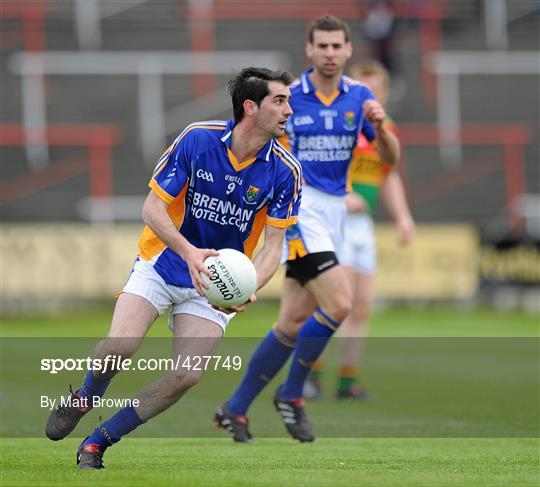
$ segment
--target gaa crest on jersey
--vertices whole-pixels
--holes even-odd
[[[247,190],[245,199],[247,203],[251,204],[255,202],[260,191],[260,188],[256,187],[257,186],[250,185]]]
[[[347,130],[351,131],[356,130],[355,117],[355,113],[353,112],[345,112],[344,117],[344,123],[343,127]]]

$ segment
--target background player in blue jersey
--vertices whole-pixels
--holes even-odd
[[[388,165],[379,157],[374,142],[369,144],[361,134],[354,150],[349,172],[351,191],[347,196],[347,213],[344,247],[341,264],[347,267],[353,291],[352,309],[340,328],[340,368],[338,376],[336,398],[368,399],[358,366],[363,342],[363,337],[367,336],[369,319],[374,299],[374,278],[377,267],[377,256],[375,232],[372,216],[380,195],[395,223],[400,245],[407,245],[415,235],[415,224],[409,209],[402,180],[395,166]],[[353,65],[349,70],[349,74],[356,80],[369,87],[378,101],[384,104],[389,100],[390,77],[388,72],[378,61],[366,61]],[[304,386],[304,397],[314,399],[322,393],[321,383],[322,360],[318,359],[314,364],[309,377]],[[399,136],[397,128],[392,121],[388,119],[387,128]]]
[[[215,310],[203,296],[201,273],[210,274],[202,263],[207,256],[217,254],[216,248],[234,248],[251,256],[261,233],[265,229],[264,246],[254,260],[257,276],[257,290],[269,280],[279,264],[285,229],[296,222],[301,192],[301,165],[274,139],[283,135],[287,119],[293,113],[289,104],[292,74],[248,67],[229,84],[235,119],[228,122],[213,121],[190,124],[176,139],[159,160],[149,185],[151,189],[143,207],[143,217],[147,225],[139,242],[139,254],[131,274],[118,299],[107,337],[96,346],[94,358],[102,361],[109,356],[128,358],[135,353],[148,330],[157,317],[169,310],[169,325],[174,334],[173,361],[179,356],[200,356],[212,354],[234,312],[243,311],[248,303],[226,310]],[[134,429],[169,407],[201,379],[203,371],[181,368],[169,371],[137,394],[138,403],[124,408],[99,426],[81,444],[78,450],[79,467],[85,469],[103,469],[103,451]],[[59,440],[67,436],[90,409],[94,399],[102,397],[117,369],[110,371],[88,371],[82,386],[62,405],[50,414],[45,433],[51,440]]]
[[[352,53],[348,25],[331,15],[314,21],[310,29],[305,51],[312,65],[291,88],[291,103],[294,113],[289,119],[287,129],[291,149],[302,165],[304,184],[298,223],[288,230],[285,254],[287,273],[282,292],[281,306],[277,324],[255,351],[244,379],[232,396],[216,413],[216,421],[231,431],[236,441],[248,441],[251,437],[247,427],[246,412],[252,401],[281,368],[293,352],[293,357],[287,380],[275,393],[274,404],[290,434],[299,441],[312,441],[314,437],[311,425],[306,417],[302,395],[304,382],[313,363],[351,309],[352,292],[345,270],[338,261],[343,239],[348,169],[359,132],[369,141],[375,140],[381,159],[393,165],[399,158],[399,141],[385,126],[386,114],[381,104],[376,101],[368,88],[342,75],[346,63]]]

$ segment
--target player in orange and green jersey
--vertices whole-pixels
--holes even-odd
[[[376,269],[376,247],[373,221],[371,217],[380,194],[398,229],[400,245],[407,245],[414,236],[415,226],[409,210],[400,176],[393,166],[382,161],[376,148],[376,141],[370,142],[360,133],[353,155],[349,172],[349,193],[347,197],[347,207],[348,211],[342,262],[347,268],[353,291],[353,300],[351,312],[340,328],[340,335],[344,338],[340,342],[340,371],[338,377],[337,398],[348,398],[366,399],[367,395],[360,380],[358,364],[361,351],[362,337],[367,335],[367,324],[371,311],[374,298],[373,291],[373,280]],[[389,77],[384,67],[378,63],[372,61],[356,65],[349,70],[352,77],[371,90],[378,101],[384,104],[389,96]],[[304,386],[304,396],[310,398],[315,398],[321,393],[320,382],[322,362],[318,361],[314,365],[310,377]],[[395,125],[388,117],[385,122],[385,128],[398,136]]]
[[[349,170],[349,177],[348,181],[349,191],[360,195],[364,201],[365,205],[365,213],[372,214],[379,198],[380,189],[393,167],[381,160],[376,148],[376,141],[370,143],[361,133],[357,141],[357,145],[354,151]],[[386,128],[398,137],[397,129],[393,121],[387,115]]]

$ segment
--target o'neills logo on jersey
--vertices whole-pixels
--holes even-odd
[[[245,231],[253,215],[253,210],[244,208],[230,201],[224,200],[194,191],[191,204],[190,213],[197,219],[201,219],[216,223],[223,226],[232,226],[237,227],[241,232]]]
[[[298,136],[298,147],[297,158],[302,162],[313,162],[317,161],[324,162],[342,162],[349,161],[351,157],[351,153],[356,141],[356,135],[320,135],[316,136]]]

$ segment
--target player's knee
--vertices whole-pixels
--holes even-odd
[[[286,336],[292,339],[295,339],[299,332],[307,317],[304,319],[288,319],[279,321],[276,327],[276,331],[281,334]]]
[[[202,376],[202,371],[188,370],[183,370],[179,371],[175,371],[170,374],[170,393],[172,397],[180,395],[191,388],[195,386],[201,380]]]
[[[350,300],[345,299],[338,297],[323,307],[323,310],[334,320],[339,323],[343,322],[349,314],[351,310],[351,304]]]
[[[283,314],[279,316],[277,327],[282,333],[288,336],[293,338],[297,336],[301,328],[310,315],[309,311],[307,312],[302,309],[297,309],[296,310],[292,310],[287,315]]]
[[[100,343],[96,349],[96,355],[99,355],[103,357],[110,356],[118,357],[122,360],[130,358],[133,356],[139,347],[140,339],[138,339],[127,337],[108,337]]]
[[[289,327],[293,330],[299,329],[303,324],[309,318],[310,314],[311,313],[302,313],[300,314],[294,315],[290,321]]]
[[[281,342],[286,345],[290,347],[294,347],[296,343],[296,337],[300,328],[300,327],[296,330],[294,334],[289,332],[284,331],[278,322],[277,326],[276,326],[273,331],[276,338]]]
[[[288,328],[293,328],[304,323],[311,313],[311,311],[308,307],[307,309],[300,304],[297,306],[293,307],[289,305],[281,308],[278,319],[278,323]]]

